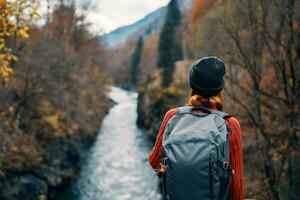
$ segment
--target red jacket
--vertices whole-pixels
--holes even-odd
[[[238,120],[233,117],[230,117],[226,119],[229,125],[231,130],[230,141],[230,160],[232,165],[235,172],[233,176],[231,188],[231,200],[242,200],[244,196],[243,183],[243,160],[242,149],[241,130],[240,125]],[[149,161],[152,167],[156,171],[160,170],[159,169],[160,158],[160,154],[162,147],[162,141],[165,128],[168,122],[173,116],[177,114],[177,109],[170,109],[166,114],[161,124],[159,132],[157,136],[155,145],[149,157]]]

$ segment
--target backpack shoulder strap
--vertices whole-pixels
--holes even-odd
[[[184,114],[187,113],[191,113],[195,110],[201,110],[206,112],[210,114],[213,113],[218,115],[225,119],[226,118],[231,117],[231,115],[227,113],[221,111],[209,109],[209,108],[201,106],[181,106],[183,107],[178,107],[177,109],[178,113]]]
[[[177,107],[177,109],[178,113],[182,114],[186,113],[190,113],[191,112],[191,108],[188,106],[184,106],[180,107]]]
[[[182,107],[178,107],[177,109],[179,114],[180,113],[182,114],[191,113],[196,110],[201,110],[210,114],[214,112],[214,111],[208,108],[201,106],[184,106]]]
[[[217,110],[212,110],[212,112],[220,116],[225,119],[231,117],[231,115],[227,113]]]

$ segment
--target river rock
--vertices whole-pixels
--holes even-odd
[[[44,158],[44,160],[40,164],[30,168],[24,169],[24,171],[7,171],[4,176],[0,177],[0,200],[37,200],[56,199],[56,195],[67,190],[73,180],[79,172],[80,166],[80,154],[79,150],[83,148],[88,140],[80,138],[72,138],[58,141],[47,148],[47,153]]]
[[[0,199],[3,200],[41,200],[47,196],[48,192],[48,187],[46,182],[32,175],[28,174],[26,175],[22,175],[18,176],[12,175],[8,175],[5,179],[0,180],[0,186],[1,184],[0,191]]]

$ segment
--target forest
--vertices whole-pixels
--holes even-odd
[[[180,8],[175,0],[169,3],[164,25],[160,33],[144,39],[144,48],[142,54],[149,54],[150,46],[155,43],[158,55],[155,61],[153,71],[149,73],[153,61],[149,64],[142,59],[140,65],[139,83],[138,87],[139,95],[139,114],[138,123],[148,129],[150,137],[155,138],[161,121],[166,111],[178,105],[184,105],[187,100],[189,89],[187,82],[189,67],[196,58],[209,55],[216,55],[222,58],[228,66],[226,78],[225,94],[225,110],[240,119],[243,133],[245,193],[247,198],[268,199],[297,199],[299,183],[299,100],[300,50],[299,23],[300,1],[269,1],[259,0],[251,1],[247,0],[213,1],[199,0],[194,2],[190,10],[186,13],[180,14]]]
[[[300,153],[299,149],[300,121],[300,1],[296,0],[171,0],[157,18],[133,33],[126,41],[111,48],[91,32],[85,14],[91,10],[90,1],[44,1],[47,11],[40,14],[41,0],[0,0],[0,199],[11,200],[56,199],[56,194],[66,191],[81,169],[80,162],[80,151],[93,143],[104,118],[114,103],[108,96],[109,87],[113,85],[137,92],[137,125],[145,130],[150,141],[154,142],[162,119],[169,109],[186,104],[190,89],[188,83],[188,73],[193,62],[199,58],[212,55],[220,57],[227,64],[224,95],[226,111],[240,120],[242,131],[244,165],[245,199],[297,199],[300,195]]]
[[[74,5],[63,2],[56,5],[54,10],[45,16],[46,23],[41,26],[34,25],[34,21],[41,17],[38,12],[39,1],[6,1],[0,0],[0,74],[1,78],[0,91],[0,175],[0,199],[45,199],[47,192],[50,199],[52,191],[59,190],[78,172],[79,156],[78,149],[82,148],[91,142],[95,136],[102,119],[108,110],[110,102],[106,96],[106,86],[111,81],[105,71],[104,66],[106,62],[104,49],[89,32],[83,16],[76,15]],[[28,187],[34,187],[33,191],[28,192]],[[30,182],[27,185],[21,182]]]

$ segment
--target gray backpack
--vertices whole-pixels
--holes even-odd
[[[164,199],[173,200],[219,200],[230,199],[230,187],[233,170],[229,162],[229,138],[230,130],[224,118],[229,117],[228,114],[203,107],[180,107],[177,114],[170,119],[166,127],[162,144],[163,148],[161,155],[161,174],[162,191]],[[194,110],[202,110],[207,113],[202,114],[198,114],[191,112]]]

